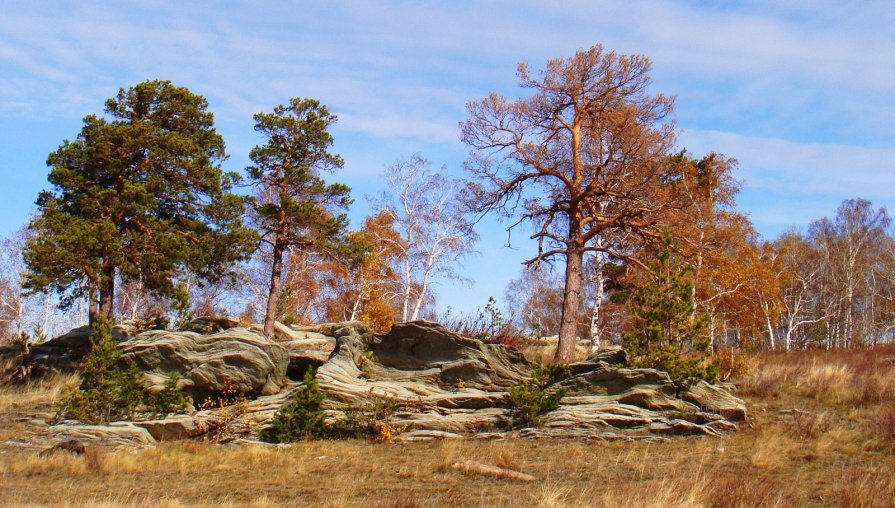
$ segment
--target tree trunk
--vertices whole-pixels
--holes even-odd
[[[605,287],[605,278],[603,270],[603,252],[597,252],[595,272],[594,274],[595,280],[595,291],[594,302],[592,310],[590,326],[591,348],[591,352],[594,353],[600,350],[602,330],[600,315]]]
[[[282,272],[283,256],[285,249],[283,243],[278,239],[274,244],[271,275],[269,291],[264,323],[264,335],[269,338],[274,338],[276,315],[282,282]]]
[[[583,249],[576,245],[570,244],[566,252],[566,276],[563,306],[559,335],[558,346],[553,361],[567,363],[573,360],[575,355],[577,339],[577,327],[579,314],[582,278]]]
[[[429,289],[429,285],[434,263],[434,258],[430,257],[427,261],[427,263],[420,291],[410,319],[412,321],[417,320],[426,295]]]
[[[410,309],[410,303],[412,291],[411,269],[410,265],[409,254],[405,257],[404,264],[403,284],[402,313],[401,322],[407,322]]]
[[[114,267],[105,267],[101,279],[101,286],[99,289],[99,309],[98,316],[110,321],[114,320],[114,304],[115,274],[116,271]]]
[[[97,321],[99,317],[99,310],[97,305],[97,301],[96,297],[97,289],[93,283],[88,286],[87,295],[87,304],[88,324],[91,325]]]
[[[768,313],[766,313],[766,324],[769,334],[770,350],[776,350],[776,340],[774,331],[774,327],[770,317]]]

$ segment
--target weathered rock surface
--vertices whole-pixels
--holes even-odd
[[[363,402],[372,393],[387,394],[409,402],[406,410],[395,415],[397,423],[410,425],[413,439],[449,434],[466,435],[488,433],[504,434],[512,417],[507,389],[523,380],[530,372],[530,366],[516,350],[460,337],[434,323],[415,322],[395,326],[389,333],[378,337],[350,326],[331,330],[338,336],[335,353],[318,369],[318,382],[327,393],[329,406],[336,410]],[[626,363],[625,353],[617,348],[599,352],[584,362],[572,366],[573,376],[556,384],[568,391],[560,408],[546,415],[547,425],[533,432],[540,436],[573,437],[642,437],[670,435],[715,435],[736,427],[724,418],[745,416],[742,402],[725,390],[705,383],[696,383],[690,388],[676,386],[666,373],[650,369],[631,369],[612,366]]]
[[[742,421],[746,419],[746,407],[742,400],[734,396],[727,390],[719,386],[715,386],[700,380],[695,382],[686,384],[679,394],[680,398],[700,408],[700,410],[719,414],[729,421]]]
[[[62,424],[49,426],[42,431],[41,437],[48,442],[54,443],[69,440],[77,440],[85,444],[100,444],[111,448],[122,447],[144,446],[153,444],[157,442],[147,430],[128,422],[117,422],[106,425],[89,425],[72,422],[67,422]]]
[[[189,331],[204,334],[212,334],[217,333],[240,326],[240,319],[233,317],[225,316],[223,317],[201,317],[194,319],[185,325],[179,328],[179,331]]]
[[[302,381],[307,371],[312,368],[317,369],[325,363],[329,359],[330,353],[324,351],[310,350],[291,350],[288,352],[289,356],[289,364],[287,370],[287,375],[291,380],[298,381]]]
[[[461,336],[436,323],[417,321],[396,325],[373,345],[373,355],[383,367],[406,371],[427,371],[435,368],[439,371],[438,380],[441,386],[468,386],[492,391],[511,387],[525,379],[530,371],[524,358],[518,350]]]
[[[602,362],[608,365],[627,365],[627,355],[623,348],[619,346],[610,346],[589,355],[586,361],[590,363]]]
[[[161,386],[171,371],[181,375],[184,387],[196,400],[234,388],[255,398],[238,405],[155,420],[99,426],[71,424],[52,426],[48,437],[136,444],[203,437],[220,442],[245,442],[257,439],[258,431],[270,426],[273,415],[291,397],[306,369],[316,366],[318,383],[328,396],[324,404],[329,420],[344,418],[346,411],[370,401],[371,394],[388,395],[401,401],[392,423],[406,431],[397,440],[516,437],[553,437],[608,440],[623,439],[662,439],[679,435],[717,435],[737,429],[733,422],[746,418],[745,405],[726,388],[702,382],[674,383],[664,371],[626,368],[626,357],[620,349],[605,349],[570,367],[573,375],[551,386],[567,390],[558,409],[544,415],[545,425],[536,429],[510,429],[513,413],[508,390],[530,376],[531,366],[517,350],[460,336],[435,323],[419,321],[397,325],[386,334],[375,335],[365,324],[356,322],[323,324],[315,327],[278,327],[284,340],[271,341],[251,329],[236,327],[210,334],[150,331],[120,343],[125,359],[136,362],[155,386]]]
[[[286,374],[289,363],[288,352],[276,343],[255,332],[244,328],[239,327],[208,335],[191,332],[149,331],[121,344],[122,361],[134,363],[144,371],[150,388],[161,389],[171,372],[176,373],[181,377],[180,387],[198,402],[208,398],[222,395],[245,394],[251,397],[276,393],[287,383]]]
[[[50,371],[65,372],[72,372],[79,369],[84,358],[90,350],[90,339],[95,333],[91,326],[84,326],[73,329],[65,334],[30,347],[30,360]],[[134,336],[137,330],[132,325],[126,324],[113,326],[112,336],[115,341],[120,343],[128,340]]]

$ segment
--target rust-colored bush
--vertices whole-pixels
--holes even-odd
[[[741,378],[750,372],[751,367],[749,355],[744,351],[731,348],[716,351],[714,357],[719,363],[719,380],[726,381],[737,378]]]

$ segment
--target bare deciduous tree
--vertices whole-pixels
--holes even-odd
[[[519,327],[526,332],[540,336],[550,336],[557,335],[561,319],[560,312],[562,301],[562,281],[547,265],[539,268],[525,267],[520,276],[509,283],[506,290],[506,298],[510,315],[516,320]]]

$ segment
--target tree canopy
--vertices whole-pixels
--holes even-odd
[[[61,293],[63,307],[84,296],[89,297],[91,321],[101,315],[112,319],[116,280],[140,279],[147,290],[168,296],[175,293],[175,277],[187,270],[207,281],[217,281],[227,274],[229,265],[249,254],[254,233],[243,225],[244,200],[230,191],[239,176],[222,170],[221,164],[226,158],[224,141],[214,128],[213,117],[204,98],[168,81],[147,81],[123,90],[105,103],[106,117],[88,115],[76,140],[65,142],[48,157],[50,190],[41,193],[37,201],[39,212],[30,225],[33,233],[23,253],[29,270],[25,284],[30,290]]]
[[[571,361],[574,350],[583,276],[583,255],[590,251],[602,251],[621,256],[627,245],[641,237],[660,238],[661,213],[674,197],[664,187],[674,169],[666,157],[674,142],[673,124],[665,120],[673,108],[673,98],[649,92],[651,62],[646,57],[619,55],[598,45],[578,52],[573,57],[550,60],[539,76],[534,76],[526,63],[518,66],[520,86],[533,91],[531,95],[513,100],[494,94],[468,105],[469,119],[461,124],[463,139],[473,150],[468,166],[478,181],[473,202],[478,210],[499,210],[534,224],[539,253],[527,262],[533,264],[559,257],[565,261],[566,269],[563,309],[556,360]]]

